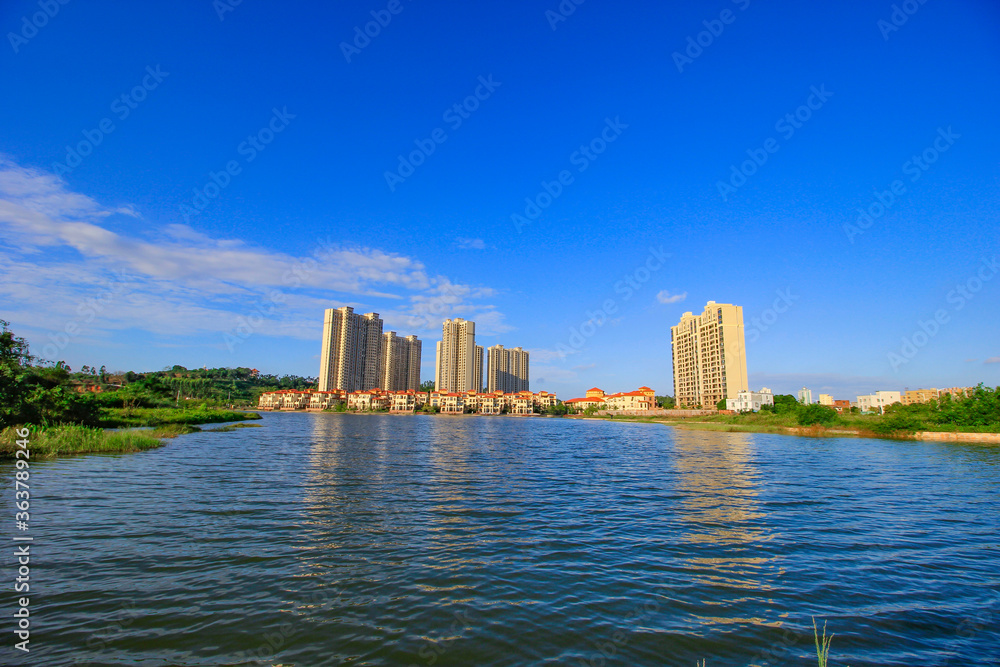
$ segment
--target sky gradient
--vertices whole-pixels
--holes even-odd
[[[532,388],[553,390],[566,400],[595,385],[614,392],[645,385],[672,395],[669,327],[711,299],[745,308],[750,385],[790,394],[804,385],[842,399],[880,389],[1000,384],[1000,247],[1000,6],[984,1],[907,3],[849,2],[819,5],[722,0],[684,4],[584,2],[564,17],[556,0],[493,5],[413,2],[155,3],[68,2],[43,21],[38,2],[16,0],[0,4],[0,81],[7,103],[0,107],[0,315],[45,358],[125,370],[157,370],[165,366],[251,366],[270,373],[317,376],[323,309],[345,305],[382,314],[387,329],[424,339],[423,379],[433,379],[434,345],[446,316],[476,320],[479,344],[530,348]]]

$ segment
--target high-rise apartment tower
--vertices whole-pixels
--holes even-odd
[[[736,398],[739,391],[748,389],[744,328],[742,307],[709,301],[701,315],[696,316],[689,312],[684,313],[679,324],[671,328],[671,338],[675,400],[679,405],[712,408],[722,399]]]
[[[501,344],[487,348],[487,392],[501,391],[507,393],[513,393],[529,390],[529,353],[520,347],[505,349]]]
[[[454,392],[462,392],[472,390],[481,391],[482,383],[482,348],[475,344],[475,323],[460,318],[444,320],[442,331],[442,340],[436,344],[436,362],[435,385],[437,391]]]

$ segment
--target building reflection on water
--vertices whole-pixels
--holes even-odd
[[[500,420],[386,415],[316,415],[313,425],[308,489],[303,500],[313,544],[304,547],[327,549],[349,545],[354,553],[391,547],[394,542],[405,552],[418,547],[427,555],[422,564],[431,569],[489,564],[489,545],[492,540],[519,541],[511,536],[505,521],[512,515],[510,504],[517,501],[517,490],[509,485],[513,469],[525,465],[512,457],[509,437],[499,437]],[[492,429],[498,429],[498,437],[490,437]]]
[[[676,486],[679,496],[679,541],[683,545],[686,574],[691,580],[689,589],[701,592],[703,611],[697,615],[707,625],[747,623],[780,627],[781,620],[743,617],[739,610],[752,608],[760,612],[760,602],[769,602],[769,594],[776,589],[776,579],[783,574],[769,544],[776,536],[758,500],[761,475],[754,462],[754,436],[746,433],[702,431],[673,429],[675,455],[673,464],[677,473]],[[706,612],[704,607],[718,609],[718,613]],[[774,614],[778,618],[786,616],[784,612]]]

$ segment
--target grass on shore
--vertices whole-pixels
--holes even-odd
[[[259,427],[259,424],[235,424],[213,429],[202,429],[189,423],[168,423],[150,428],[134,428],[114,430],[75,425],[60,425],[43,428],[29,426],[28,447],[32,458],[49,458],[68,455],[102,453],[129,453],[158,448],[164,444],[163,440],[186,434],[202,431],[213,432],[229,432],[240,428]],[[0,460],[16,458],[16,451],[22,449],[15,443],[19,439],[13,426],[0,431]]]
[[[143,451],[159,447],[163,444],[160,438],[173,437],[180,434],[182,428],[192,428],[175,426],[156,430],[136,430],[108,431],[98,428],[73,425],[61,425],[43,429],[29,427],[30,431],[28,449],[32,458],[49,458],[62,455],[92,453],[123,453]],[[0,432],[0,459],[14,459],[19,448],[16,443],[17,437],[15,428],[9,427]]]
[[[262,419],[261,415],[255,412],[251,412],[203,408],[171,408],[157,407],[155,408],[135,408],[127,410],[122,408],[105,408],[102,418],[102,425],[106,427],[152,427],[169,424],[203,424]]]

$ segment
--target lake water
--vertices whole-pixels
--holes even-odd
[[[122,456],[87,456],[32,463],[31,654],[15,652],[11,614],[6,612],[0,663],[19,665],[536,665],[695,665],[816,665],[811,617],[826,621],[834,637],[830,665],[997,665],[1000,650],[1000,448],[952,444],[685,431],[661,425],[512,417],[480,418],[295,413],[264,415],[261,428],[181,436],[159,450]],[[3,466],[4,579],[13,582],[13,466]]]

